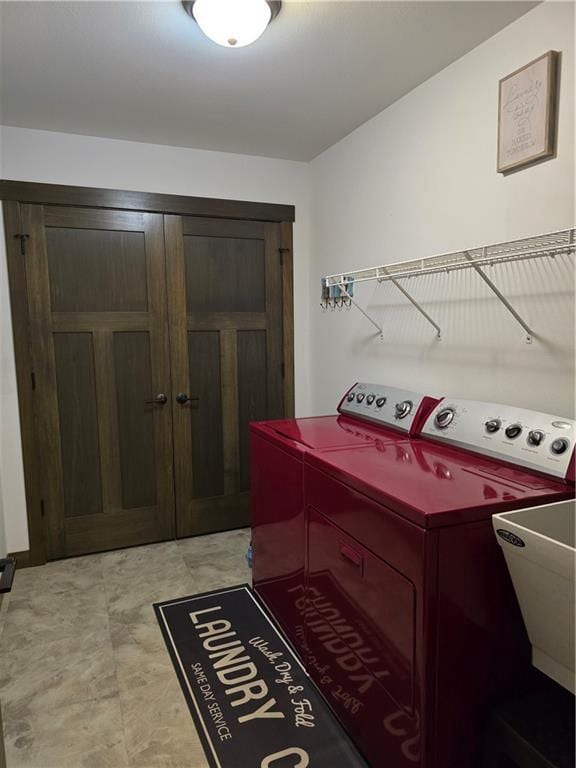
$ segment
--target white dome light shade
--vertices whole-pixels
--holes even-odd
[[[272,14],[269,3],[265,0],[195,0],[193,7],[193,14],[194,18],[206,36],[222,46],[229,47],[242,47],[251,44],[261,36],[270,22]]]

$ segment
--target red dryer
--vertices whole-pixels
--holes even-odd
[[[393,441],[305,454],[304,468],[305,510],[304,577],[306,594],[301,615],[303,652],[307,669],[372,768],[471,768],[477,764],[485,719],[494,701],[527,683],[531,675],[530,648],[505,564],[491,526],[492,513],[558,501],[573,496],[573,452],[576,433],[575,422],[506,406],[460,400],[443,401],[430,413],[418,440]]]
[[[254,588],[266,604],[303,660],[304,626],[302,614],[304,607],[305,542],[304,458],[311,453],[345,447],[351,451],[369,446],[379,450],[408,442],[409,436],[419,430],[426,417],[439,401],[413,392],[383,386],[357,383],[347,392],[338,407],[338,415],[254,423],[250,425],[253,574]]]

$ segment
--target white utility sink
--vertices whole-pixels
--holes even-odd
[[[494,515],[493,526],[505,556],[532,646],[532,663],[540,670],[573,693],[576,693],[575,676],[575,566],[576,546],[575,535],[576,501],[567,501]]]

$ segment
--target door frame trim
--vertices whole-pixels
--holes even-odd
[[[25,560],[19,552],[18,563],[19,567],[39,565],[46,562],[46,547],[42,503],[42,495],[38,451],[37,426],[34,408],[34,398],[32,382],[32,354],[28,307],[28,293],[25,262],[15,235],[22,232],[21,209],[19,202],[3,201],[3,209],[13,338],[14,346],[22,449],[29,542],[28,556]]]
[[[3,211],[15,360],[29,539],[29,555],[20,567],[40,565],[47,562],[45,530],[42,508],[42,492],[32,376],[31,340],[29,322],[29,301],[25,265],[16,235],[22,233],[21,204],[30,204],[98,208],[217,218],[238,219],[280,223],[280,250],[282,258],[283,308],[284,414],[286,418],[294,417],[294,354],[293,241],[292,224],[295,220],[295,207],[291,205],[196,197],[6,180],[0,180],[0,196]]]
[[[215,218],[241,219],[274,222],[293,222],[295,218],[295,206],[287,205],[214,198],[191,197],[168,194],[50,184],[9,180],[0,180],[0,199],[22,203],[97,208],[108,208],[146,212]]]

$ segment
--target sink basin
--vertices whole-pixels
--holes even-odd
[[[575,639],[574,632],[575,610],[575,566],[576,544],[575,537],[576,503],[572,500],[494,515],[493,525],[499,544],[503,550],[532,646],[532,664],[570,691],[575,694]]]

